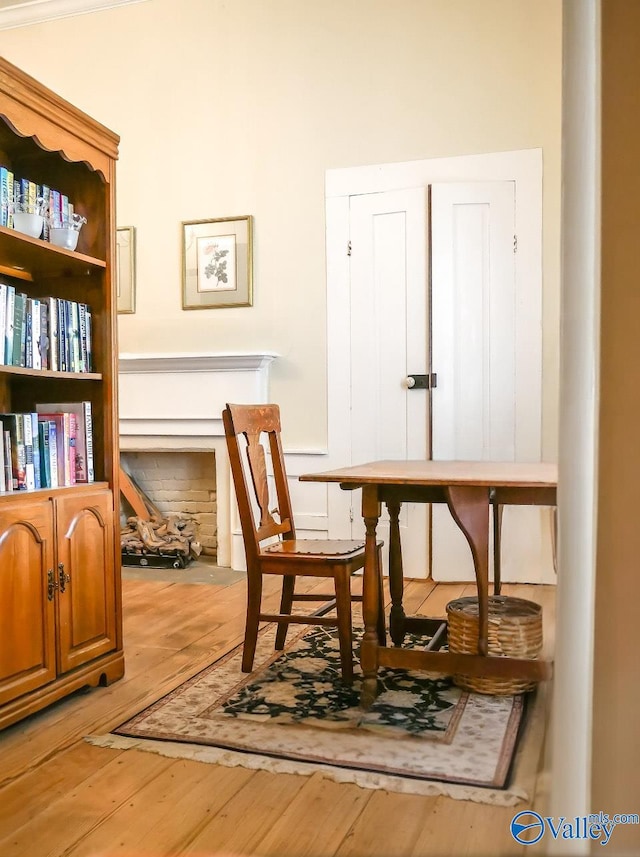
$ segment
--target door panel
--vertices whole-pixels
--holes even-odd
[[[426,458],[428,454],[428,391],[419,389],[407,391],[406,380],[408,374],[426,374],[428,367],[427,334],[428,324],[427,289],[427,192],[425,187],[391,192],[350,197],[351,281],[350,309],[351,327],[351,462],[355,464],[378,459]],[[427,510],[422,504],[405,504],[401,517],[401,526],[405,573],[413,577],[425,577],[428,572],[428,539]],[[364,532],[360,511],[357,505],[353,510],[353,538],[361,538]],[[385,510],[379,532],[388,544],[388,517]],[[354,502],[360,503],[359,491]]]
[[[53,572],[53,518],[51,505],[47,500],[37,504],[31,500],[23,505],[17,502],[0,509],[0,603],[3,609],[3,621],[0,627],[0,704],[23,695],[53,680],[56,676],[54,610],[54,590],[48,591],[48,571]]]
[[[540,461],[542,422],[524,418],[540,412],[541,388],[540,349],[531,347],[532,340],[541,341],[541,291],[524,299],[517,291],[515,240],[515,182],[481,182],[432,185],[432,364],[439,380],[432,399],[432,458],[446,460]],[[503,580],[541,582],[548,563],[541,561],[549,540],[548,511],[532,508],[506,509],[503,521]],[[432,518],[432,574],[435,580],[474,580],[473,567],[467,543],[445,508],[435,506]]]
[[[60,672],[65,672],[116,648],[116,615],[113,552],[113,517],[111,492],[104,490],[61,497],[56,502],[59,565],[57,571],[60,581],[58,599]]]

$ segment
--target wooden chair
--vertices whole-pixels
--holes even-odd
[[[242,668],[243,672],[252,672],[259,624],[262,620],[277,622],[276,649],[283,650],[290,623],[338,626],[342,678],[345,683],[353,682],[353,653],[351,600],[362,600],[362,596],[351,594],[350,576],[364,565],[364,541],[297,539],[292,512],[280,436],[281,428],[278,405],[227,405],[222,415],[239,510],[247,563],[248,598]],[[283,575],[280,614],[261,613],[262,580],[264,574]],[[296,576],[312,576],[334,578],[334,592],[330,594],[295,594]],[[277,509],[270,509],[265,450],[261,440],[263,434],[267,435],[274,475]],[[324,605],[310,615],[291,613],[295,601],[322,601]],[[380,602],[382,606],[381,543],[378,543],[378,559]],[[384,618],[382,608],[377,634],[384,645]],[[336,606],[336,618],[324,615]],[[274,544],[264,545],[264,541],[279,538]]]

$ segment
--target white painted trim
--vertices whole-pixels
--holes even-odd
[[[173,354],[161,353],[139,354],[124,353],[119,356],[118,373],[192,372],[240,371],[254,371],[263,368],[279,355],[274,352],[239,353],[179,353]]]
[[[104,10],[116,7],[135,3],[146,2],[146,0],[30,0],[30,2],[18,3],[0,9],[0,30],[22,27],[62,18]]]
[[[601,103],[600,2],[580,3],[564,0],[563,11],[562,280],[561,304],[560,415],[558,513],[559,519],[557,609],[550,765],[551,774],[549,813],[573,817],[592,813],[592,733],[597,512],[600,330],[601,172]],[[593,850],[587,841],[569,843],[552,840],[546,852],[550,854],[590,854]]]
[[[532,245],[519,244],[516,262],[516,274],[525,293],[529,283],[539,283],[542,278],[542,149],[499,152],[331,170],[327,171],[325,182],[326,207],[327,298],[328,386],[328,454],[325,467],[347,466],[351,463],[350,436],[350,373],[344,369],[350,365],[350,282],[347,249],[349,238],[349,199],[351,195],[375,193],[429,185],[436,182],[512,180],[516,182],[516,228],[524,232],[523,221],[526,217],[528,232],[541,238]],[[329,495],[330,538],[350,537],[349,513],[352,500],[351,492],[341,491],[338,486],[332,486]],[[541,395],[538,405],[534,405],[527,418],[541,427]],[[541,365],[541,336],[539,342],[531,346],[540,350],[536,358]]]

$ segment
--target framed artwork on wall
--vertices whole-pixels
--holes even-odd
[[[135,313],[135,227],[123,227],[116,230],[116,274],[117,296],[117,313]]]
[[[182,305],[184,310],[251,306],[253,298],[252,269],[252,216],[247,216],[206,220],[186,221],[182,223],[183,237],[182,257],[183,273],[183,292]]]

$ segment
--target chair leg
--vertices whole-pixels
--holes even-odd
[[[342,680],[344,684],[353,684],[353,645],[352,628],[350,578],[346,569],[335,575],[336,607],[339,639]]]
[[[386,631],[385,624],[384,601],[383,570],[382,550],[379,546],[377,553],[377,567],[378,581],[379,603],[379,610],[377,624],[378,643],[382,646],[386,646]]]
[[[285,575],[283,579],[280,612],[282,614],[290,614],[292,608],[295,583],[295,575]],[[280,621],[278,623],[275,646],[276,650],[282,650],[284,647],[289,625],[289,621]]]
[[[259,574],[252,574],[249,570],[248,575],[248,594],[245,633],[242,662],[242,671],[248,673],[252,671],[256,648],[262,592],[262,576]]]

